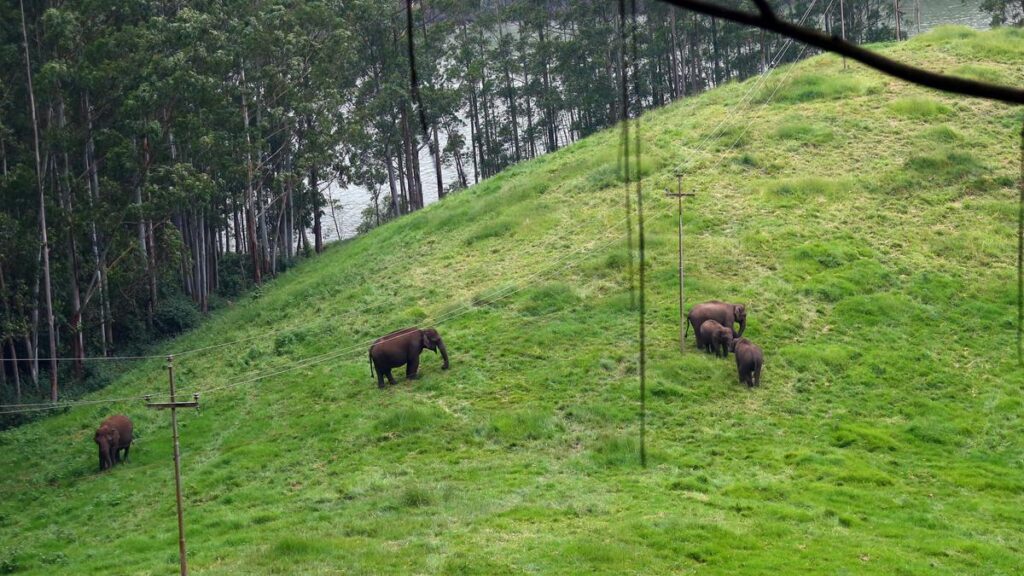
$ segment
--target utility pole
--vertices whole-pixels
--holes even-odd
[[[679,307],[680,321],[679,325],[680,347],[680,352],[684,352],[685,342],[685,329],[686,323],[684,301],[685,292],[684,275],[683,222],[683,198],[696,196],[694,193],[682,193],[681,186],[682,175],[677,172],[677,190],[674,194],[668,190],[664,191],[667,197],[673,197],[677,198],[678,215],[678,255],[679,277]]]
[[[901,33],[901,18],[902,12],[900,9],[900,5],[899,0],[894,0],[895,31],[896,35],[896,41],[902,40]]]
[[[842,40],[846,41],[845,28],[845,19],[844,0],[840,0],[840,8],[841,30],[841,36]],[[845,55],[843,55],[843,64],[844,70],[847,68],[847,64]]]
[[[169,381],[170,402],[164,403],[150,403],[147,396],[147,407],[155,409],[171,409],[171,414],[173,441],[173,450],[179,541],[180,576],[187,576],[188,572],[186,543],[183,510],[180,467],[180,455],[178,430],[176,412],[177,408],[199,408],[199,394],[193,394],[193,402],[176,402],[173,361],[173,355],[167,355],[167,366]]]

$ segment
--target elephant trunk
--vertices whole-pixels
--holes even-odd
[[[110,451],[108,447],[102,444],[98,446],[100,471],[108,470],[111,466],[110,459]]]
[[[442,369],[449,369],[449,359],[446,347],[443,341],[439,341],[437,348],[441,355],[443,359],[443,364]]]
[[[746,320],[744,319],[739,321],[740,327],[740,329],[736,336],[736,338],[742,337],[746,324]]]

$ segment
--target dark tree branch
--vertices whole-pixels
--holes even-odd
[[[1024,104],[1024,89],[982,82],[931,72],[893,60],[835,36],[829,36],[818,31],[781,20],[725,7],[703,0],[661,0],[667,3],[687,10],[775,32],[821,49],[846,56],[889,75],[920,85],[944,91],[1015,104]],[[754,0],[760,8],[767,0]]]
[[[757,7],[761,13],[762,17],[771,20],[775,20],[777,19],[771,7],[766,0],[752,0]]]

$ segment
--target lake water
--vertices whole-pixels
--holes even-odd
[[[980,11],[981,0],[921,0],[921,31],[925,32],[933,27],[944,24],[958,24],[977,29],[988,29],[990,24],[990,17]],[[912,15],[912,0],[903,0],[904,4],[900,7]],[[912,34],[916,34],[916,25],[910,29]]]
[[[362,217],[362,212],[371,202],[371,195],[365,188],[354,186],[343,188],[332,186],[328,190],[328,194],[341,205],[332,212],[331,208],[326,209],[323,223],[325,239],[332,240],[354,236]],[[944,24],[956,24],[968,26],[977,29],[988,29],[990,20],[988,16],[980,11],[981,0],[921,0],[921,32],[925,32],[936,26]],[[424,147],[420,154],[425,203],[429,204],[437,201],[436,180],[432,159],[428,150]],[[442,176],[446,185],[456,180],[456,174],[454,167],[442,167]],[[902,9],[913,19],[914,5],[912,0],[903,0]],[[467,162],[465,167],[469,183],[473,181],[472,162]],[[917,26],[915,21],[910,27],[909,32],[912,36],[917,33]],[[468,127],[464,127],[463,135],[467,143],[470,139]]]

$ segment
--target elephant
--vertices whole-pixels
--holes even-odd
[[[123,461],[127,464],[129,451],[133,438],[133,426],[131,420],[123,415],[113,415],[104,420],[95,433],[94,440],[98,446],[100,472],[111,468],[120,461],[119,452],[124,451]]]
[[[702,339],[699,328],[707,320],[711,319],[732,330],[734,337],[741,337],[745,329],[746,321],[746,312],[744,304],[732,304],[719,301],[710,301],[693,306],[690,310],[684,336],[688,333],[691,326],[694,330],[698,348],[703,349],[708,347]],[[733,325],[738,322],[740,326],[739,333],[735,332]]]
[[[746,338],[737,338],[732,341],[730,349],[734,352],[736,360],[739,379],[741,384],[745,384],[749,387],[759,386],[761,371],[764,361],[763,350]]]
[[[423,330],[416,328],[406,328],[386,335],[376,340],[369,350],[371,376],[376,372],[378,387],[383,389],[385,375],[392,386],[396,384],[391,372],[393,368],[406,365],[406,377],[411,380],[417,378],[420,354],[424,348],[439,352],[443,359],[442,369],[449,370],[449,359],[445,344],[437,331],[433,327]]]
[[[733,331],[714,320],[707,320],[701,324],[699,333],[700,339],[704,344],[707,351],[723,358],[728,356],[730,344],[733,339]]]

